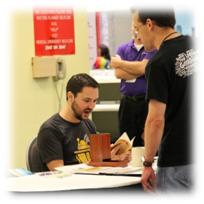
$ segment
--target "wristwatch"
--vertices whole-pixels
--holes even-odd
[[[143,161],[143,166],[146,167],[151,167],[154,161]]]

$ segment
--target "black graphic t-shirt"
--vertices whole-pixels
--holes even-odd
[[[37,145],[43,166],[45,171],[48,170],[46,163],[47,163],[53,160],[64,160],[64,164],[66,165],[78,163],[82,163],[90,161],[90,154],[88,134],[91,133],[91,134],[96,133],[96,129],[94,123],[90,120],[83,120],[79,123],[71,123],[65,120],[57,113],[50,118],[45,122],[44,122],[39,131],[37,139]]]
[[[160,147],[158,165],[162,167],[182,165],[190,164],[191,144],[190,138],[191,130],[191,94],[191,84],[193,73],[193,65],[194,61],[193,59],[195,52],[192,46],[191,38],[183,35],[164,42],[152,60],[150,60],[146,68],[147,88],[147,92],[146,96],[147,100],[154,99],[166,104],[165,121],[165,126],[163,136]]]

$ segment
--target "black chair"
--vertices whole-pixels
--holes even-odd
[[[32,172],[38,172],[45,171],[42,160],[41,161],[39,150],[37,144],[37,137],[35,137],[31,142],[28,147],[26,155],[26,163],[27,169],[31,171]]]

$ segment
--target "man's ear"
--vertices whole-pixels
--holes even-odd
[[[146,21],[146,25],[149,31],[153,29],[154,25],[154,24],[152,20],[148,18]]]
[[[71,103],[74,99],[74,94],[70,91],[68,91],[67,94],[67,101],[68,99]]]

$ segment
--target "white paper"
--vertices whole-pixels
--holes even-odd
[[[79,169],[74,172],[76,173],[93,174],[98,174],[102,173],[109,174],[122,174],[126,175],[131,174],[139,174],[141,172],[141,168],[139,167],[134,167],[130,165],[129,165],[126,167],[92,167],[87,165],[86,167],[82,168]]]
[[[135,79],[127,80],[126,79],[126,83],[135,83],[137,79],[138,78],[133,78]]]

